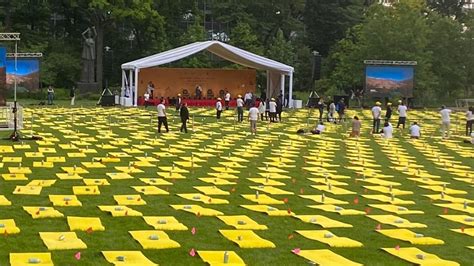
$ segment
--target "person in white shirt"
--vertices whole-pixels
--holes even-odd
[[[231,95],[227,90],[224,98],[225,104],[225,109],[228,110],[229,110],[229,104],[231,99]]]
[[[452,110],[445,108],[447,107],[443,105],[441,110],[440,113],[442,121],[441,131],[443,139],[444,137],[449,138],[450,132],[450,115],[452,111]]]
[[[244,101],[242,100],[242,96],[240,95],[238,95],[237,102],[236,100],[237,110],[238,122],[242,122],[243,120],[243,111]]]
[[[400,99],[399,101],[399,105],[397,110],[399,115],[398,124],[397,122],[397,127],[398,129],[401,124],[403,127],[404,130],[405,128],[406,121],[407,115],[407,108]]]
[[[380,124],[380,119],[382,112],[381,106],[380,108],[381,103],[377,101],[375,105],[371,110],[373,118],[373,128],[372,133],[374,134],[379,132]]]
[[[419,139],[421,136],[421,129],[417,122],[413,122],[412,126],[409,129],[410,133],[410,137],[413,139]]]
[[[466,136],[468,136],[472,134],[472,130],[474,122],[474,107],[469,107],[468,111],[466,113]]]
[[[251,133],[256,135],[257,129],[257,122],[259,113],[259,109],[258,108],[254,106],[255,107],[251,107],[249,110],[248,118],[250,122],[250,127]]]
[[[270,102],[269,103],[269,108],[270,122],[276,122],[276,111],[277,105],[274,98],[271,98]]]
[[[324,132],[325,128],[324,124],[322,123],[324,122],[319,122],[315,129],[311,131],[311,133],[316,134],[322,134]]]
[[[146,109],[149,104],[150,106],[150,94],[147,92],[149,91],[145,92],[144,97],[144,105]]]
[[[383,129],[383,137],[388,139],[389,138],[393,138],[393,128],[391,124],[392,123],[386,122],[385,123]]]
[[[169,130],[167,120],[166,112],[165,110],[166,108],[162,100],[160,102],[157,107],[158,117],[158,133],[161,133],[161,126],[164,125],[167,133]]]
[[[266,104],[264,100],[260,99],[260,102],[258,107],[259,113],[261,117],[262,122],[263,121],[265,116],[265,119],[265,120],[269,120],[268,119],[265,115],[266,113]]]
[[[244,102],[246,107],[250,107],[249,106],[251,99],[252,96],[251,96],[250,92],[247,92],[244,96]]]
[[[221,98],[217,98],[216,107],[216,118],[219,120],[221,117],[222,109],[223,109],[221,100],[222,100]]]
[[[328,114],[328,122],[332,122],[336,123],[335,119],[336,107],[335,103],[332,100],[331,103],[330,102],[328,109],[329,107]]]

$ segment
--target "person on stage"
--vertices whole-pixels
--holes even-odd
[[[227,90],[224,97],[225,103],[225,110],[229,110],[229,104],[231,99],[231,95]]]
[[[243,120],[243,111],[244,101],[242,100],[242,96],[240,95],[238,95],[237,102],[237,108],[238,122],[242,122]]]
[[[180,132],[183,132],[187,133],[187,120],[189,120],[189,111],[185,102],[183,102],[179,110],[180,114],[181,123],[182,123],[180,130]]]
[[[176,111],[179,111],[180,107],[181,109],[182,103],[182,99],[181,94],[178,94],[177,97],[175,105],[176,107]]]
[[[151,82],[153,81],[149,81],[147,85],[147,89],[146,90],[149,95],[150,98],[153,99],[153,96],[155,87],[153,83]]]
[[[148,92],[147,90],[144,95],[144,106],[146,110],[147,106],[152,105],[150,101],[150,94]]]
[[[201,85],[197,85],[195,89],[196,100],[197,99],[199,99],[199,101],[202,97],[202,93],[203,89],[202,89]]]
[[[217,98],[216,107],[216,117],[219,121],[220,120],[222,111],[223,110],[222,101],[221,103],[222,99],[221,98]]]
[[[166,108],[164,104],[164,99],[162,99],[158,105],[157,107],[158,117],[158,133],[161,133],[161,126],[164,125],[167,133],[168,131],[169,133],[168,122],[167,124]]]

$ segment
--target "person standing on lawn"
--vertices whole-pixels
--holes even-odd
[[[168,122],[167,124],[166,108],[164,104],[164,100],[161,100],[159,104],[157,105],[158,119],[158,133],[161,133],[161,129],[162,125],[164,125],[167,133],[168,131],[169,133]]]
[[[466,113],[466,136],[470,136],[472,134],[472,130],[474,122],[474,107],[469,107],[467,112]]]
[[[386,107],[387,109],[386,108],[385,118],[385,122],[390,122],[390,121],[392,114],[392,103],[390,102],[388,102]]]
[[[278,117],[278,121],[281,122],[282,120],[282,118],[283,104],[284,99],[281,97],[279,97],[276,102],[277,106],[276,104],[276,112],[275,119],[277,115]]]
[[[317,107],[319,111],[319,121],[322,122],[323,115],[324,111],[325,104],[324,103],[324,99],[321,97],[318,102],[317,105]]]
[[[53,104],[54,96],[54,90],[52,86],[50,85],[47,90],[47,95],[48,105],[52,105]]]
[[[176,109],[176,111],[179,111],[180,107],[181,109],[182,103],[182,99],[181,94],[178,94],[177,97],[175,105]]]
[[[399,118],[398,120],[397,127],[398,129],[401,124],[403,127],[404,130],[405,128],[406,121],[407,115],[407,107],[404,105],[402,100],[399,100],[399,105],[397,110],[399,114]]]
[[[222,100],[221,98],[217,98],[216,107],[216,117],[218,121],[219,119],[220,121],[221,115],[223,108],[221,100]]]
[[[357,137],[357,139],[360,135],[361,126],[361,122],[358,117],[359,116],[354,116],[353,120],[352,121],[352,131],[350,135],[352,137]]]
[[[277,109],[277,105],[274,98],[271,98],[270,103],[269,101],[270,122],[275,122],[276,118]]]
[[[243,111],[244,101],[242,100],[242,96],[240,95],[238,95],[237,102],[236,100],[237,110],[238,122],[242,122],[243,120]]]
[[[189,111],[185,102],[183,102],[180,109],[179,108],[181,122],[182,124],[180,129],[180,133],[181,132],[185,131],[183,132],[187,133],[187,122],[189,119]]]
[[[452,112],[453,111],[449,109],[444,105],[443,105],[440,112],[442,122],[441,129],[442,137],[445,138],[449,138],[450,134],[450,115]]]
[[[259,113],[259,109],[255,106],[254,106],[249,109],[249,112],[248,117],[250,124],[250,130],[252,134],[256,135],[257,131],[257,122]]]
[[[335,118],[336,120],[335,116],[336,110],[336,106],[334,102],[335,101],[331,101],[328,107],[328,122],[332,122],[336,123]]]
[[[266,104],[264,100],[260,99],[260,102],[258,108],[259,113],[261,117],[261,121],[263,121],[264,120],[264,116],[265,116],[265,120],[268,120],[268,119],[265,114],[266,114]]]
[[[372,112],[373,120],[373,128],[372,133],[374,134],[379,132],[380,124],[380,119],[382,111],[381,106],[380,108],[381,103],[377,101],[371,111]]]
[[[229,110],[229,106],[231,98],[231,95],[227,90],[224,98],[225,104],[225,110]]]
[[[75,102],[76,90],[75,86],[73,86],[70,91],[70,96],[71,100],[70,105],[73,106],[75,105]]]

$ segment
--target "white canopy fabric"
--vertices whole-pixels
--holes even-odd
[[[190,44],[150,56],[122,64],[122,89],[126,90],[128,86],[134,94],[134,104],[136,107],[137,99],[137,86],[134,86],[138,78],[138,73],[140,69],[154,67],[177,61],[202,51],[206,50],[224,59],[247,67],[265,71],[273,76],[278,75],[281,77],[280,88],[284,93],[284,86],[285,76],[289,76],[289,99],[292,98],[292,84],[294,68],[276,61],[263,57],[227,44],[217,41],[205,41]],[[273,88],[267,88],[267,95],[273,97],[280,94]],[[130,71],[128,79],[127,77],[126,70]],[[291,108],[291,100],[289,103]],[[135,72],[133,76],[132,71]]]

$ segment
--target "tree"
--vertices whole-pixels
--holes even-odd
[[[455,17],[457,19],[462,17],[463,15],[463,5],[467,2],[464,0],[427,0],[428,6],[439,13],[445,16],[451,17]]]
[[[280,28],[280,30],[278,30],[276,35],[269,47],[266,53],[267,56],[272,59],[280,62],[286,64],[292,64],[294,60],[294,54],[292,44],[284,38],[283,32]]]
[[[258,37],[253,33],[252,29],[248,23],[243,22],[239,22],[232,30],[230,34],[230,44],[231,44],[245,50],[258,54],[262,54],[263,50],[258,41]]]

